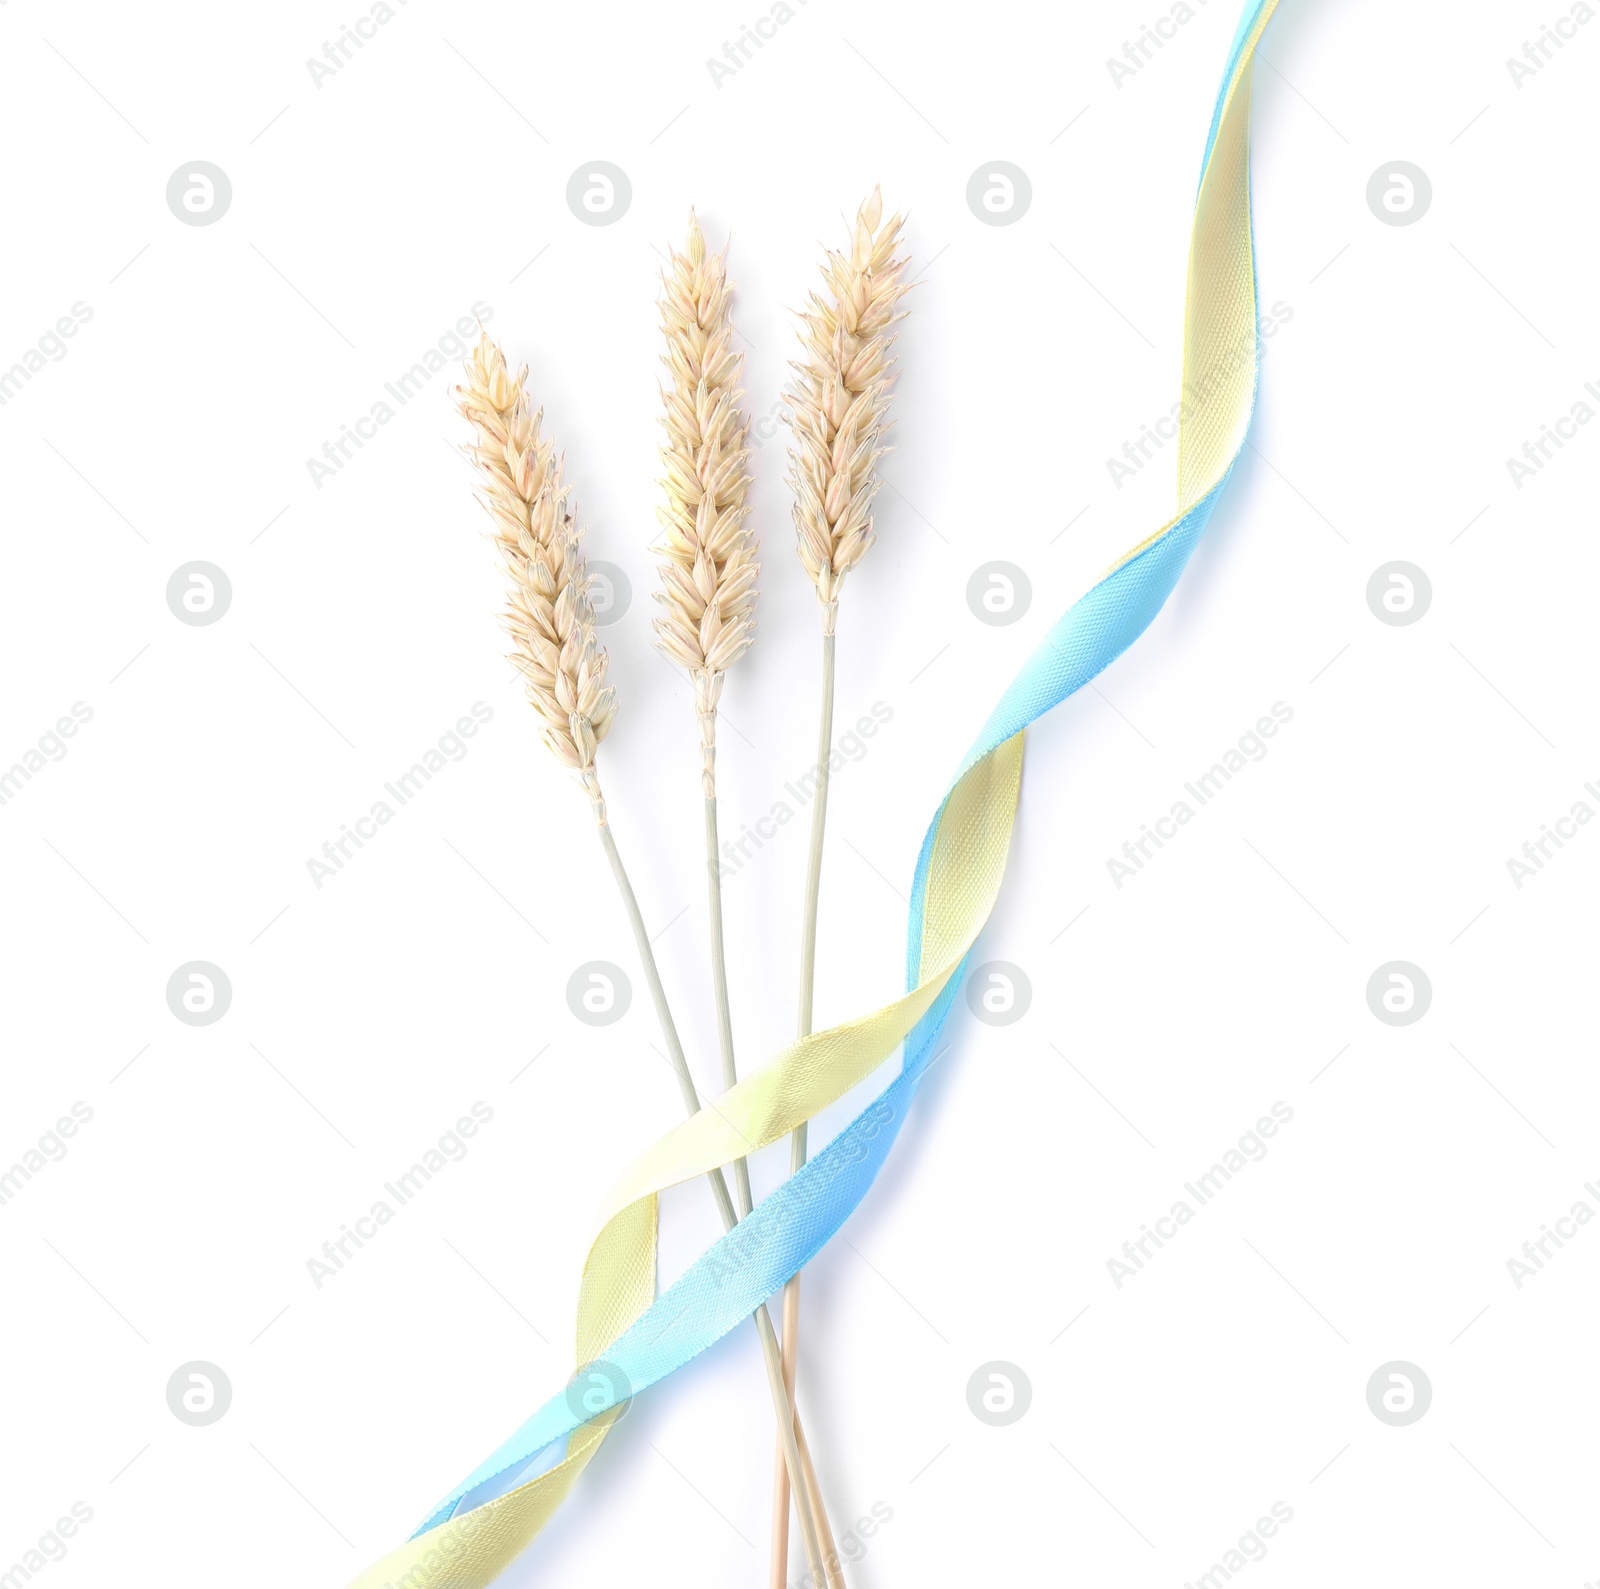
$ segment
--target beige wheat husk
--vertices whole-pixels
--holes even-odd
[[[883,454],[889,396],[894,379],[893,328],[901,317],[896,305],[912,285],[902,279],[907,260],[896,256],[904,216],[898,214],[883,223],[881,192],[877,188],[857,213],[848,253],[828,251],[823,268],[826,295],[812,292],[800,318],[804,358],[793,365],[797,377],[785,397],[794,437],[790,473],[799,554],[823,605],[825,632],[832,634],[843,577],[859,562],[874,541],[872,503],[879,484],[875,464]]]
[[[691,212],[685,252],[673,251],[664,277],[660,308],[667,349],[662,358],[671,379],[663,391],[666,444],[661,450],[666,504],[656,510],[664,534],[652,549],[666,560],[660,565],[662,613],[654,620],[659,645],[691,672],[701,733],[703,789],[708,798],[715,795],[715,721],[724,672],[747,650],[753,640],[757,569],[755,540],[748,528],[748,418],[739,406],[743,356],[734,351],[725,251],[711,256],[697,218]]]
[[[607,656],[597,642],[581,536],[552,443],[540,437],[543,410],[534,410],[526,391],[526,365],[513,375],[501,349],[484,333],[466,366],[467,383],[456,388],[459,410],[475,428],[477,442],[466,449],[484,479],[481,500],[494,525],[494,535],[512,583],[504,619],[515,645],[510,658],[523,676],[528,698],[541,717],[543,741],[562,763],[576,772],[593,801],[598,821],[606,820],[595,769],[596,752],[618,709],[614,690],[606,684]]]

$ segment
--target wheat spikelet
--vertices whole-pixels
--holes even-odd
[[[874,465],[887,449],[881,445],[894,375],[892,329],[901,317],[896,307],[911,285],[901,279],[908,260],[895,256],[904,216],[896,215],[883,224],[881,192],[877,188],[858,211],[848,254],[829,251],[822,269],[827,297],[812,292],[800,318],[804,358],[793,365],[797,378],[785,397],[794,436],[790,473],[799,554],[823,604],[826,633],[832,633],[843,576],[860,561],[874,540],[871,506],[879,484]]]
[[[733,352],[730,312],[732,285],[727,279],[724,253],[710,256],[697,218],[691,212],[685,253],[671,254],[660,305],[670,383],[663,391],[666,444],[661,450],[666,504],[656,510],[664,534],[652,549],[666,560],[660,566],[662,589],[655,593],[664,610],[654,621],[659,646],[688,669],[695,685],[702,744],[704,793],[715,795],[715,718],[724,671],[746,651],[753,640],[757,571],[755,538],[746,527],[750,478],[746,473],[748,418],[739,408],[742,355]]]
[[[540,716],[544,743],[563,764],[577,772],[595,805],[597,820],[606,820],[594,769],[596,750],[615,718],[616,692],[606,685],[607,656],[595,639],[595,622],[581,540],[552,443],[541,438],[542,410],[534,411],[525,389],[527,369],[512,373],[500,348],[484,333],[466,366],[467,384],[456,388],[459,410],[476,430],[476,444],[466,449],[484,479],[481,500],[494,525],[495,540],[510,576],[511,591],[504,617],[515,646],[510,658],[523,676],[528,698]]]

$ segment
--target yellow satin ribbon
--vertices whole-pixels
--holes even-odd
[[[652,1304],[656,1289],[657,1194],[781,1139],[864,1080],[889,1057],[932,1005],[982,930],[1000,892],[1019,794],[1024,735],[1018,732],[972,766],[953,788],[938,824],[929,868],[920,980],[915,988],[873,1013],[801,1040],[645,1150],[620,1177],[606,1199],[583,1274],[577,1313],[577,1363],[592,1363]],[[1256,368],[1255,286],[1249,210],[1249,110],[1253,52],[1278,0],[1267,0],[1240,50],[1220,105],[1216,136],[1199,192],[1191,241],[1183,357],[1185,404],[1180,416],[1179,511],[1173,523],[1223,479],[1248,428]],[[563,1501],[619,1414],[613,1409],[571,1433],[563,1461],[502,1495],[410,1539],[361,1574],[349,1589],[483,1589],[525,1548]],[[1165,533],[1170,524],[1129,551],[1120,566]]]

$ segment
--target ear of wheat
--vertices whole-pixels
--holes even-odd
[[[475,426],[476,443],[467,450],[483,476],[482,502],[494,525],[495,540],[510,577],[511,589],[504,618],[515,647],[510,658],[524,678],[527,696],[541,718],[543,742],[562,763],[578,773],[603,822],[604,809],[595,772],[596,750],[613,722],[617,707],[615,691],[606,684],[607,655],[598,643],[581,538],[553,444],[541,437],[542,410],[535,411],[526,392],[526,367],[512,374],[501,349],[484,334],[466,366],[467,383],[457,389],[459,411]]]
[[[725,253],[710,255],[699,223],[691,212],[685,252],[672,252],[660,305],[670,383],[664,391],[666,444],[661,450],[666,501],[657,511],[663,534],[652,550],[662,556],[660,601],[664,610],[654,622],[659,644],[667,654],[684,665],[694,681],[702,741],[703,787],[708,799],[715,794],[715,718],[724,673],[753,642],[758,568],[754,538],[748,529],[748,419],[739,406],[743,356],[734,351]]]
[[[897,213],[885,223],[880,189],[858,209],[847,253],[828,251],[823,264],[823,293],[812,292],[799,318],[803,357],[794,363],[795,379],[786,397],[794,439],[789,472],[799,556],[816,589],[823,615],[821,712],[802,931],[798,1031],[803,1038],[812,1030],[817,921],[830,768],[835,668],[835,630],[840,592],[845,577],[874,542],[873,504],[895,370],[891,355],[900,302],[912,284],[904,279],[908,259],[897,254],[904,217]],[[775,1466],[771,1572],[772,1589],[782,1589],[787,1570],[790,1481],[784,1452]],[[798,1353],[799,1274],[785,1285],[782,1323],[785,1370],[792,1400]],[[807,1158],[807,1126],[802,1122],[791,1138],[791,1173],[802,1168]],[[842,1579],[830,1572],[830,1589],[842,1589]]]
[[[890,389],[894,381],[893,328],[902,316],[897,306],[912,284],[903,279],[907,259],[897,256],[903,215],[883,222],[881,192],[876,189],[858,211],[847,253],[828,251],[823,268],[825,293],[812,292],[800,317],[803,358],[794,364],[795,380],[786,397],[794,438],[790,472],[799,555],[823,605],[825,633],[832,633],[843,579],[874,542],[872,505],[879,483],[874,465],[883,454]]]

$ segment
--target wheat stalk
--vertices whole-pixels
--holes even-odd
[[[595,765],[596,751],[617,714],[616,693],[605,683],[606,653],[598,644],[580,535],[552,444],[540,438],[542,411],[534,411],[526,393],[526,366],[513,375],[500,348],[484,333],[466,366],[467,383],[456,389],[459,409],[476,431],[475,444],[466,449],[483,476],[483,499],[513,586],[504,618],[515,644],[511,659],[524,678],[529,699],[542,719],[542,738],[558,760],[576,772],[590,798],[599,837],[619,889],[687,1113],[694,1115],[701,1106],[665,993],[645,923],[609,823]],[[786,1462],[798,1486],[806,1485],[793,1409],[777,1339],[764,1303],[754,1314]],[[720,1168],[707,1175],[724,1227],[731,1230],[738,1217]],[[808,1513],[801,1512],[808,1562],[815,1580],[822,1582],[822,1550]]]
[[[729,1000],[723,925],[715,770],[717,713],[724,673],[753,643],[758,569],[755,538],[748,528],[748,417],[740,407],[743,356],[734,350],[726,251],[711,255],[697,218],[691,211],[685,249],[670,255],[660,305],[668,383],[663,390],[665,445],[661,451],[665,505],[657,509],[663,535],[653,549],[662,557],[656,637],[666,654],[687,668],[694,684],[701,743],[712,972],[724,1087],[737,1084],[737,1068]],[[838,1557],[794,1400],[792,1380],[785,1376],[784,1385],[804,1480],[797,1503],[807,1541],[815,1536],[826,1565]],[[753,1206],[748,1169],[743,1157],[733,1165],[741,1216]]]
[[[687,668],[694,684],[701,745],[713,981],[725,1088],[737,1083],[723,935],[715,770],[717,712],[724,672],[753,641],[758,569],[753,535],[748,528],[748,418],[740,408],[742,356],[734,351],[726,254],[709,255],[700,225],[691,210],[685,252],[672,251],[662,282],[660,309],[669,382],[662,390],[666,444],[661,450],[665,504],[656,510],[663,534],[653,549],[663,558],[655,630],[660,648]],[[747,1164],[741,1157],[733,1166],[742,1215],[752,1204]]]
[[[908,260],[897,253],[904,216],[884,220],[880,188],[858,210],[847,253],[827,251],[822,269],[825,293],[811,292],[800,316],[803,358],[793,364],[795,380],[785,399],[794,439],[789,470],[799,557],[814,584],[823,615],[821,712],[802,931],[798,1034],[807,1037],[812,1030],[818,902],[829,783],[835,674],[835,627],[843,578],[861,561],[875,539],[872,509],[895,369],[891,356],[900,302],[912,283],[903,279]],[[775,1469],[771,1570],[772,1589],[782,1589],[787,1569],[790,1480],[785,1453],[780,1449]],[[782,1321],[784,1372],[792,1405],[798,1366],[799,1273],[785,1285]],[[800,1169],[807,1159],[807,1126],[803,1121],[791,1136],[791,1174]],[[842,1578],[830,1557],[830,1585],[842,1589]]]

